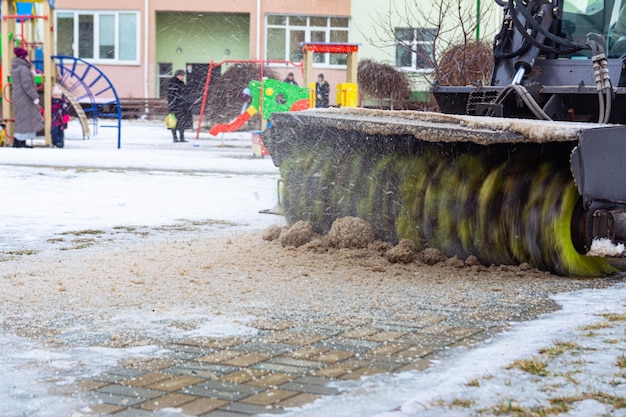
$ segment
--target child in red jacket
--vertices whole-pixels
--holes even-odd
[[[63,96],[62,91],[57,85],[52,90],[52,109],[51,113],[52,123],[51,129],[52,145],[53,147],[62,148],[64,147],[64,131],[67,127],[67,124],[69,120],[69,107]]]

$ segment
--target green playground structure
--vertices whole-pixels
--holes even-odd
[[[251,94],[251,102],[247,109],[234,120],[230,123],[218,124],[212,127],[208,133],[216,137],[219,133],[236,131],[242,127],[251,117],[260,112],[261,116],[263,120],[269,120],[272,113],[277,112],[295,111],[302,110],[309,108],[309,88],[296,86],[276,80],[270,79],[265,79],[262,81],[251,81],[248,86]]]

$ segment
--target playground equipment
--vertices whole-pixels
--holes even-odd
[[[273,113],[299,111],[314,107],[316,99],[313,70],[314,54],[319,53],[346,54],[346,82],[337,84],[337,107],[358,107],[357,62],[358,45],[345,43],[300,43],[303,54],[302,62],[305,87],[296,86],[276,80],[266,79],[251,81],[248,86],[251,93],[251,102],[248,108],[234,120],[229,123],[214,125],[208,133],[215,136],[221,133],[235,131],[242,127],[251,117],[260,112],[263,121],[268,121]],[[207,87],[209,84],[211,68],[207,77]],[[204,101],[200,116],[201,117],[204,110]],[[198,123],[198,135],[201,127]],[[205,98],[207,92],[205,87]],[[261,141],[260,146],[264,148]],[[255,136],[254,140],[258,140]]]
[[[215,69],[228,64],[259,64],[259,74],[258,79],[263,80],[264,78],[263,73],[264,65],[269,63],[274,64],[281,64],[298,67],[303,65],[294,62],[281,60],[224,60],[217,63],[211,60],[207,72],[200,111],[198,125],[196,133],[196,139],[199,139],[200,130],[202,125],[203,115],[205,111],[207,99],[211,83],[211,76],[214,70]],[[253,115],[262,110],[263,99],[262,97],[255,107],[256,111],[245,120],[235,120],[229,123],[218,125],[221,126],[214,131],[218,133],[237,130]]]
[[[95,66],[79,58],[68,56],[53,56],[52,22],[54,21],[54,2],[45,0],[23,1],[2,0],[1,51],[12,51],[15,46],[21,46],[29,51],[29,56],[37,72],[35,79],[43,96],[44,119],[51,120],[51,90],[55,83],[59,85],[81,124],[84,138],[88,138],[92,133],[97,133],[99,117],[110,117],[116,120],[117,124],[100,126],[118,128],[117,148],[121,148],[121,108],[118,96],[113,85],[103,72]],[[2,117],[5,124],[5,137],[0,143],[9,146],[13,143],[14,124],[13,109],[11,101],[11,86],[10,71],[2,68],[10,69],[12,53],[2,53],[2,65],[0,69],[2,85]],[[45,124],[45,144],[51,145],[50,124]],[[112,107],[115,112],[100,112],[108,106]],[[92,129],[90,129],[88,118],[91,118]]]
[[[14,123],[13,107],[10,100],[11,94],[11,88],[10,71],[12,55],[11,51],[17,46],[21,46],[29,51],[31,60],[35,57],[35,51],[40,54],[43,65],[41,77],[41,88],[43,92],[44,119],[50,120],[51,114],[51,90],[55,82],[51,54],[53,46],[51,24],[53,20],[53,8],[50,2],[42,0],[27,1],[16,1],[2,0],[2,19],[1,32],[2,69],[2,88],[3,94],[2,117],[5,124],[5,135],[4,142],[10,145],[13,143]],[[51,145],[50,124],[45,125],[45,136],[46,144]]]
[[[277,111],[294,111],[303,110],[309,108],[309,88],[296,86],[275,80],[270,79],[266,79],[261,82],[256,80],[250,82],[248,87],[251,94],[251,102],[247,109],[234,120],[230,123],[214,125],[208,133],[216,137],[219,133],[236,131],[244,125],[248,120],[262,109],[261,116],[263,120],[269,120],[271,114]]]
[[[346,54],[346,81],[336,85],[337,107],[358,107],[358,86],[357,82],[358,56],[358,44],[348,43],[324,43],[307,42],[299,44],[303,53],[303,64],[305,85],[309,85],[311,93],[310,103],[310,107],[315,107],[315,86],[313,70],[314,53]]]
[[[117,148],[121,148],[121,126],[122,112],[119,97],[110,79],[97,67],[79,58],[68,56],[53,56],[57,73],[57,83],[64,89],[64,93],[75,109],[83,130],[83,135],[89,136],[90,132],[88,121],[90,118],[93,133],[97,134],[98,127],[118,128],[117,143]],[[102,117],[114,119],[114,124],[100,125],[98,120]],[[101,110],[106,108],[112,108],[106,112]]]

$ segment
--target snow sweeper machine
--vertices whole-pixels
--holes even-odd
[[[517,265],[524,263],[564,276],[601,276],[615,271],[621,265],[626,239],[626,43],[626,13],[621,0],[495,0],[503,9],[503,23],[493,43],[494,64],[490,85],[444,86],[435,84],[432,90],[442,113],[346,108],[315,109],[272,114],[270,127],[264,132],[264,142],[284,181],[282,204],[289,223],[308,220],[319,234],[328,231],[334,219],[356,215],[374,225],[378,238],[392,242],[410,238],[421,249],[432,246],[447,255],[464,259],[473,254],[482,264]]]

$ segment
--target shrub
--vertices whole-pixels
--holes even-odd
[[[405,74],[398,71],[391,65],[379,63],[369,59],[364,59],[359,62],[357,70],[357,80],[361,93],[377,100],[390,99],[394,109],[406,109],[408,106],[409,82]]]

